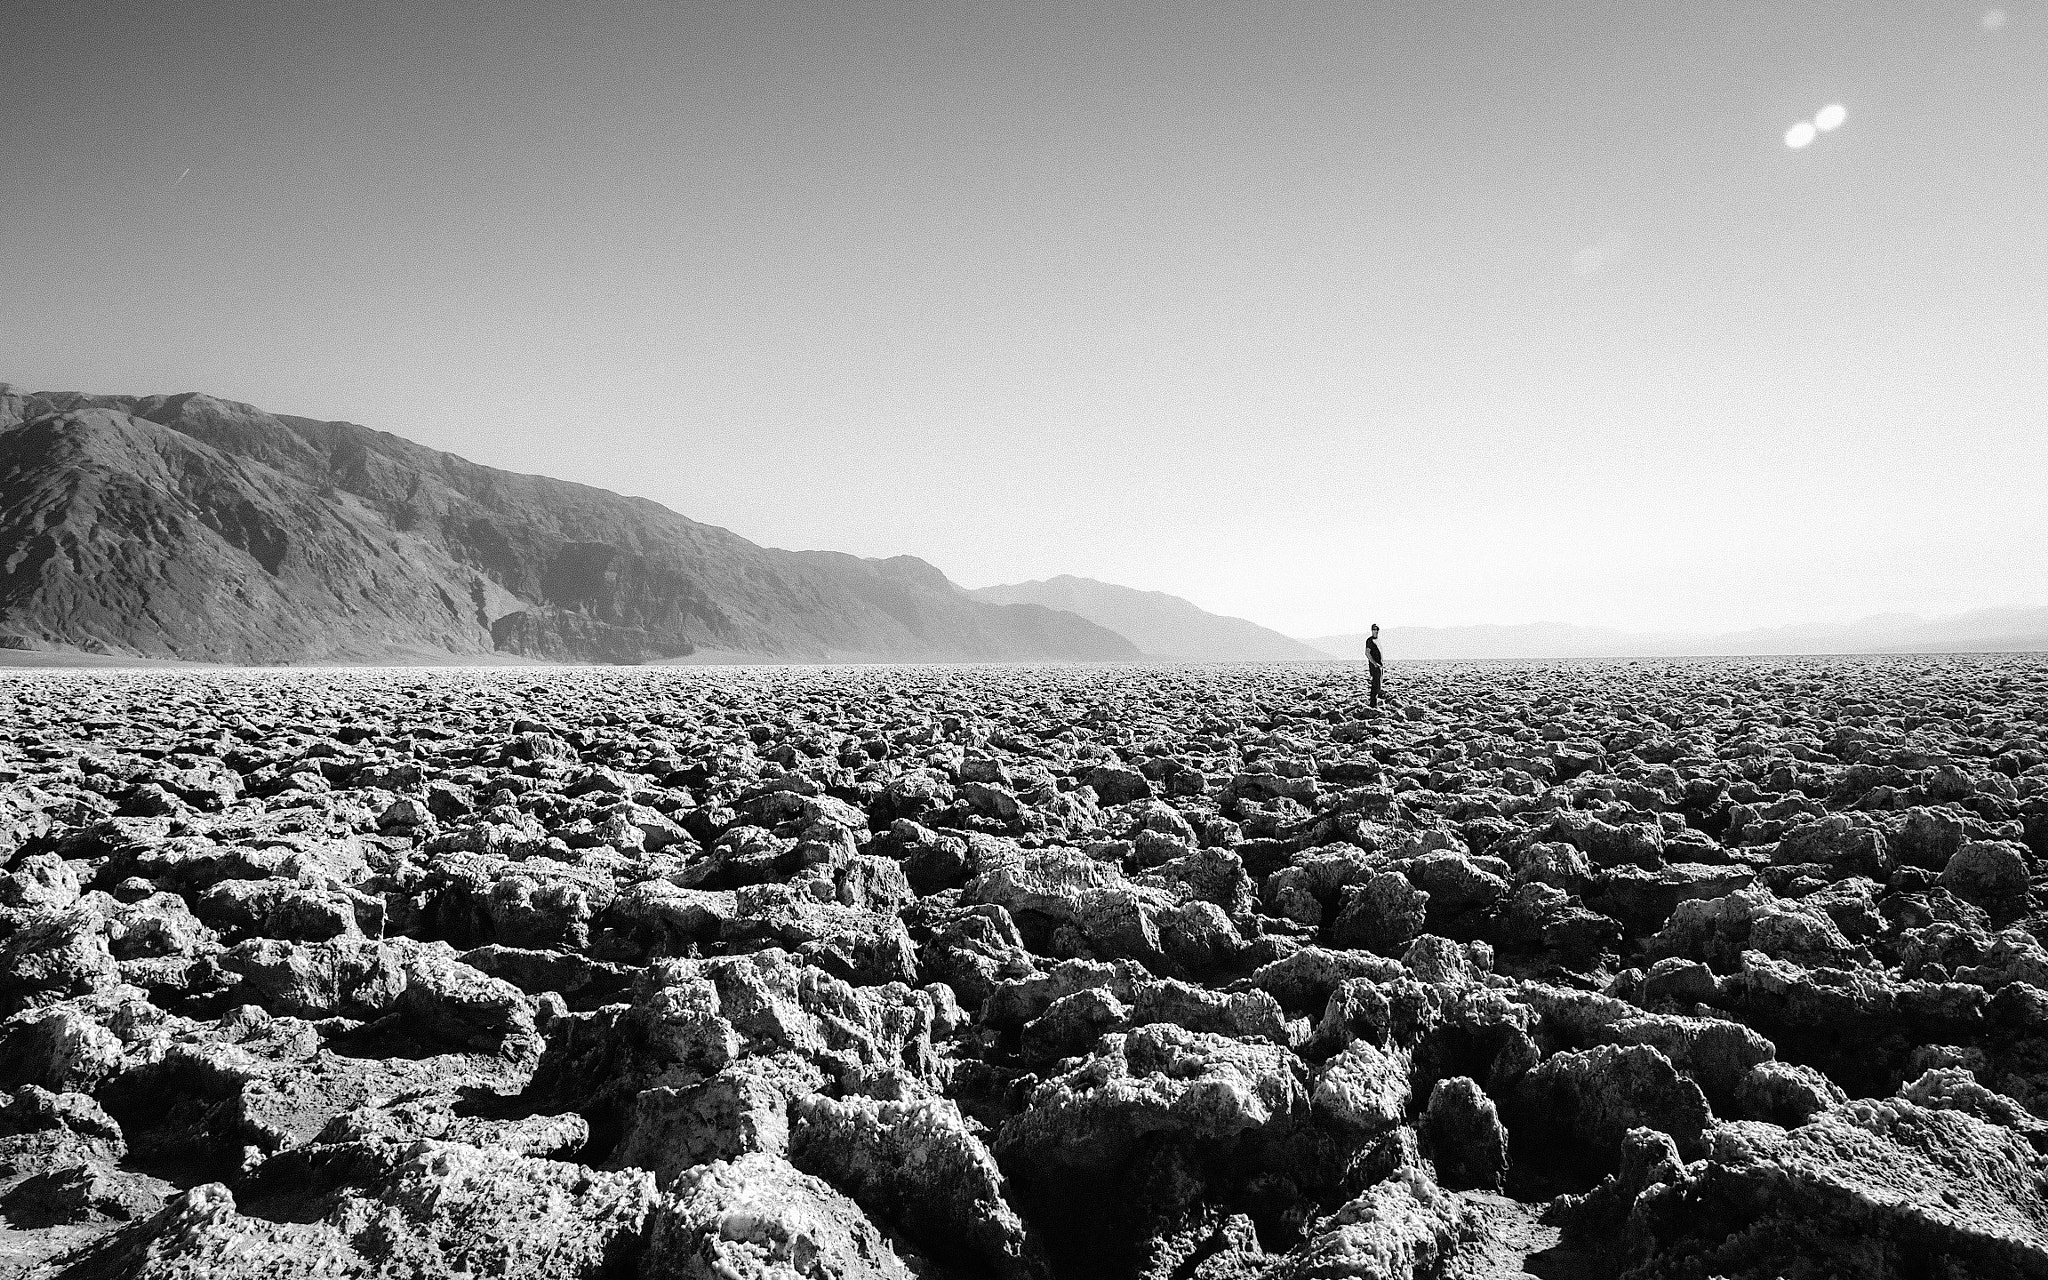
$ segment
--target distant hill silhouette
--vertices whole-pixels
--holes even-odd
[[[1850,623],[1798,625],[1718,633],[1648,633],[1550,623],[1448,627],[1383,626],[1382,643],[1389,658],[1567,658],[1914,652],[1999,652],[2048,650],[2048,607],[1982,609],[1930,619],[1908,614],[1873,615]],[[1312,638],[1306,642],[1331,657],[1362,658],[1365,633]]]
[[[1326,655],[1309,645],[1241,618],[1211,614],[1186,600],[1162,592],[1146,591],[1064,574],[1049,580],[987,587],[970,592],[979,599],[1001,604],[1030,603],[1075,613],[1132,640],[1147,656],[1193,661],[1249,661],[1322,660]]]
[[[772,550],[649,501],[557,480],[496,470],[358,425],[274,414],[199,394],[140,397],[28,392],[0,383],[0,646],[223,662],[374,661],[501,655],[548,660],[634,662],[687,657],[700,649],[792,660],[1117,660],[1139,656],[1132,642],[1071,612],[975,599],[923,560]]]

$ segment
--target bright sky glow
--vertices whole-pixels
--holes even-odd
[[[1074,573],[1178,595],[1303,636],[1403,625],[1544,621],[1697,630],[2048,601],[2048,536],[2048,25],[1913,0],[1465,5],[1155,0],[865,4],[352,0],[351,4],[10,0],[0,10],[10,72],[0,83],[0,378],[42,388],[219,394],[285,412],[356,420],[488,463],[641,494],[769,545],[925,556],[967,586]]]

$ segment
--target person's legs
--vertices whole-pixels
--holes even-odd
[[[1379,704],[1381,692],[1382,669],[1375,665],[1371,670],[1371,679],[1369,705],[1376,708]]]

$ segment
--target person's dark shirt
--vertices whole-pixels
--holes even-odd
[[[1371,666],[1378,667],[1383,665],[1383,656],[1377,637],[1367,639],[1366,647]]]

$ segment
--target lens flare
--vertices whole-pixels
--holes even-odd
[[[1847,114],[1846,109],[1843,105],[1836,103],[1823,107],[1817,114],[1813,122],[1815,128],[1822,132],[1829,132],[1839,127],[1845,122]]]
[[[1814,141],[1818,133],[1813,123],[1802,121],[1792,126],[1786,133],[1784,140],[1787,147],[1794,149],[1804,148]]]

